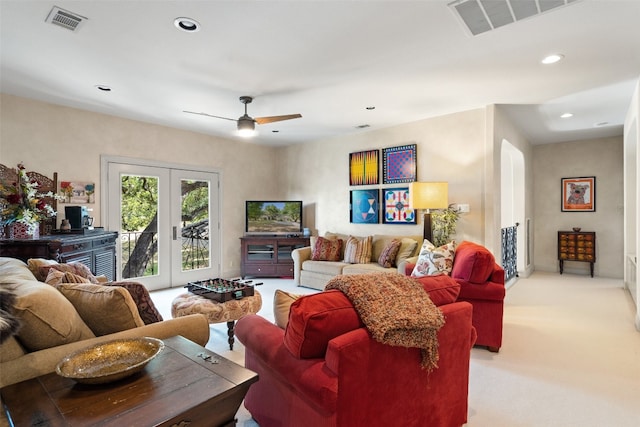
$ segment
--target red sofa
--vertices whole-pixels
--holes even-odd
[[[477,332],[476,346],[486,346],[491,352],[498,352],[502,344],[504,299],[506,295],[504,280],[504,269],[496,263],[493,254],[481,245],[467,241],[463,241],[456,247],[451,276],[461,287],[457,301],[465,301],[471,303],[473,307],[473,325]],[[412,274],[414,263],[408,263],[405,271],[408,276]]]
[[[409,427],[458,427],[466,423],[470,352],[475,340],[475,331],[471,324],[472,306],[465,302],[454,302],[461,286],[446,276],[419,279],[445,317],[445,325],[438,331],[439,351],[438,367],[429,372],[420,367],[421,354],[419,349],[385,345],[373,340],[348,299],[342,292],[334,290],[302,297],[291,305],[288,324],[284,330],[258,315],[245,316],[237,322],[235,334],[245,346],[245,366],[259,374],[259,381],[251,386],[245,398],[245,406],[261,427],[327,427],[331,426],[352,427],[400,426]]]

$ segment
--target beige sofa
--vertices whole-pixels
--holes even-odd
[[[89,306],[89,300],[83,301],[84,308],[79,308],[87,322],[85,322],[70,300],[55,287],[37,280],[24,262],[14,258],[0,257],[0,291],[13,293],[16,298],[11,314],[0,312],[5,320],[12,315],[18,318],[22,324],[16,335],[7,337],[0,346],[0,388],[12,384],[55,371],[55,366],[65,356],[76,350],[97,343],[118,338],[125,338],[149,336],[161,339],[181,335],[203,346],[209,341],[209,325],[205,316],[197,314],[145,325],[130,295],[122,287],[94,285],[103,288],[103,293],[95,293],[90,297],[95,301],[106,293],[120,300],[117,304],[111,303],[106,307],[108,313]],[[99,336],[87,324],[91,325],[95,330],[127,324],[133,322],[135,327]],[[89,319],[87,312],[105,317]],[[68,289],[72,288],[75,284],[68,284]]]
[[[294,281],[296,285],[315,289],[322,290],[330,279],[341,274],[362,274],[376,272],[398,272],[403,274],[407,260],[418,255],[424,238],[416,235],[411,236],[393,235],[372,235],[372,255],[368,263],[362,264],[353,264],[342,261],[312,261],[312,250],[316,241],[316,237],[311,237],[311,246],[300,248],[293,251],[292,256],[294,263]],[[378,264],[378,260],[383,250],[393,239],[400,239],[402,243],[396,259],[395,267],[386,268]],[[323,237],[329,239],[343,239],[343,249],[350,235],[327,232]]]

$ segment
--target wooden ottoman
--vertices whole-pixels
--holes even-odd
[[[233,300],[221,303],[201,296],[190,293],[186,293],[179,295],[172,301],[171,308],[171,313],[173,318],[199,313],[206,316],[210,324],[227,322],[228,332],[228,341],[230,350],[233,350],[235,321],[248,314],[255,314],[262,308],[262,299],[260,294],[256,289],[253,296],[246,296],[238,300]]]

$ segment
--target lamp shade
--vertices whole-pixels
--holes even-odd
[[[409,207],[413,209],[443,209],[448,207],[448,182],[414,182],[409,184]]]

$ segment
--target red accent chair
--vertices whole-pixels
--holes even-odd
[[[248,315],[238,321],[235,331],[238,338],[245,346],[245,366],[259,374],[259,381],[251,386],[245,398],[244,405],[261,427],[364,427],[389,426],[422,427],[426,426],[459,427],[467,422],[470,350],[475,340],[475,331],[471,325],[472,306],[464,302],[454,302],[460,286],[450,278],[446,277],[419,279],[425,287],[433,286],[433,303],[448,301],[439,307],[445,317],[445,324],[438,333],[439,347],[439,366],[430,373],[420,367],[421,353],[419,349],[385,345],[373,340],[346,296],[340,291],[327,291],[299,298],[291,306],[285,331],[259,315]]]
[[[504,300],[506,293],[504,282],[504,269],[496,263],[493,254],[483,246],[469,241],[463,241],[456,248],[451,276],[461,287],[457,301],[465,301],[471,303],[473,307],[473,325],[477,332],[476,346],[486,346],[491,352],[498,352],[502,344]],[[415,264],[406,264],[405,274],[411,275]]]

